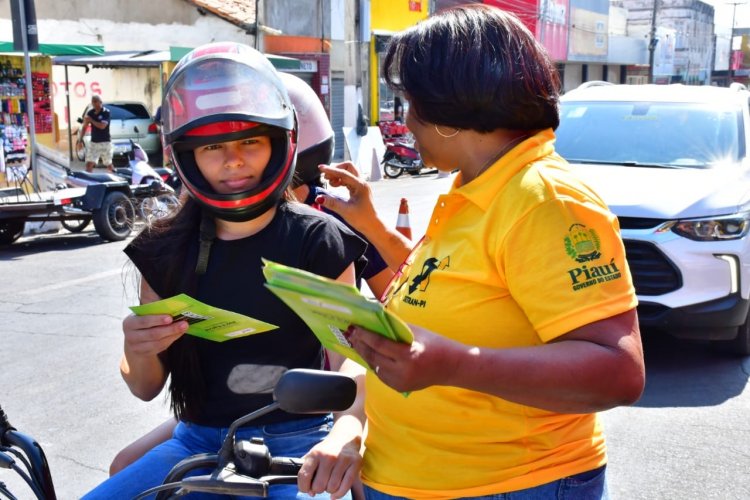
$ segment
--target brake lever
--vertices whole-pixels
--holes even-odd
[[[260,478],[259,481],[266,483],[268,486],[282,484],[297,484],[298,476],[282,475],[268,475]]]
[[[185,478],[180,481],[180,487],[189,492],[201,492],[243,496],[267,497],[269,484],[270,483],[237,473],[230,467],[227,467],[208,475],[193,476]]]

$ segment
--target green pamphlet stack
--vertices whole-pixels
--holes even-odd
[[[395,315],[384,309],[379,302],[366,298],[355,287],[305,271],[269,261],[264,259],[263,273],[266,279],[266,287],[288,305],[308,326],[319,339],[323,346],[341,354],[359,363],[368,369],[372,369],[351,346],[342,333],[351,325],[357,325],[382,335],[392,340],[411,344],[413,336],[407,325]]]

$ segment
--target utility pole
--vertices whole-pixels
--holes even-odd
[[[651,24],[648,46],[649,56],[648,83],[654,83],[654,67],[655,51],[658,41],[656,37],[656,20],[659,0],[654,0],[653,2]]]

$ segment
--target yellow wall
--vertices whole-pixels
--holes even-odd
[[[410,11],[410,0],[371,0],[371,29],[375,31],[391,31],[396,32],[409,28],[428,16],[430,0],[411,1],[420,4],[421,11]],[[370,38],[370,107],[369,112],[370,124],[374,125],[378,120],[380,108],[379,82],[381,70],[375,48],[374,36]]]
[[[371,0],[371,29],[377,30],[399,31],[408,28],[427,16],[428,10],[428,0],[415,1],[421,5],[421,11],[409,11],[410,0]]]

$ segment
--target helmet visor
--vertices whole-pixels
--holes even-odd
[[[240,63],[230,58],[213,58],[198,60],[184,67],[173,79],[164,96],[163,117],[163,132],[171,142],[192,128],[216,122],[234,120],[262,123],[291,130],[293,126],[292,114],[287,104],[286,96],[281,93],[282,85],[278,84],[278,77],[270,72],[264,67],[254,67]]]

